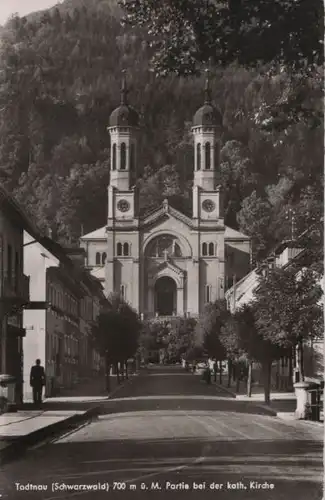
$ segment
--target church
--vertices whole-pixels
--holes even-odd
[[[128,103],[125,77],[122,84],[120,105],[111,113],[108,129],[111,141],[110,178],[107,202],[107,224],[81,237],[80,245],[86,252],[86,266],[91,269],[91,273],[102,282],[107,297],[112,293],[119,293],[138,313],[144,319],[175,316],[182,317],[195,317],[202,313],[207,303],[223,298],[227,288],[233,284],[234,276],[238,281],[250,271],[251,247],[250,238],[224,224],[222,188],[219,183],[220,167],[219,156],[222,118],[212,103],[209,78],[206,82],[204,104],[195,113],[192,126],[194,154],[192,200],[192,213],[190,217],[170,205],[168,199],[164,200],[161,206],[147,214],[140,215],[137,189],[133,186],[137,173],[137,141],[141,132],[138,112]]]

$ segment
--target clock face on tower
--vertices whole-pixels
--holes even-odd
[[[122,212],[126,212],[130,209],[130,205],[128,201],[123,199],[121,201],[120,199],[117,205],[118,210]]]
[[[202,206],[203,210],[207,212],[212,212],[215,208],[215,203],[211,200],[208,199],[203,201]]]

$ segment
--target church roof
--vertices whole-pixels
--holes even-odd
[[[84,241],[87,240],[106,240],[106,225],[102,227],[91,232],[87,234],[82,236],[80,239]]]
[[[169,214],[177,219],[181,220],[184,223],[190,227],[192,227],[193,223],[191,218],[187,216],[182,212],[176,209],[169,204],[165,199],[161,206],[153,210],[148,213],[142,218],[142,222],[141,227],[146,226],[158,221],[162,216],[163,218],[165,214]],[[225,241],[249,241],[250,237],[228,226],[225,226]],[[81,241],[92,241],[97,240],[102,241],[106,240],[106,225],[85,235],[80,238]]]
[[[104,280],[105,278],[105,268],[103,265],[102,267],[98,267],[94,268],[91,269],[91,275],[96,278],[100,280]]]
[[[228,240],[244,240],[249,241],[250,239],[250,237],[234,229],[229,227],[230,226],[225,226],[225,239]]]

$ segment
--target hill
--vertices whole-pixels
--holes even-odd
[[[141,113],[142,125],[137,182],[141,189],[141,205],[143,211],[154,207],[163,197],[170,196],[187,209],[190,202],[190,189],[193,172],[193,151],[190,129],[192,117],[203,101],[203,77],[176,78],[172,76],[157,78],[150,69],[151,48],[145,30],[121,27],[122,12],[115,0],[66,0],[61,4],[46,11],[10,21],[1,33],[0,66],[1,75],[0,98],[0,175],[3,182],[45,230],[49,227],[63,242],[73,242],[80,236],[81,226],[86,233],[105,223],[109,156],[109,137],[106,129],[110,113],[119,104],[119,92],[122,69],[126,69],[132,104]],[[301,106],[312,111],[311,116],[322,107],[322,78],[313,76],[305,81],[297,76],[297,83],[284,71],[270,76],[264,67],[249,69],[233,65],[225,69],[215,68],[213,72],[213,99],[223,117],[220,178],[225,190],[225,211],[226,223],[253,236],[256,258],[260,257],[278,241],[290,234],[291,226],[286,214],[295,209],[296,231],[301,232],[322,211],[322,191],[323,137],[321,123],[314,123],[284,110],[278,121],[270,118],[270,110],[274,104],[287,102],[288,97],[300,95]]]

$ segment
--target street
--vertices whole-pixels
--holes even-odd
[[[102,402],[102,415],[95,421],[52,443],[29,451],[23,459],[1,467],[1,498],[46,500],[79,498],[83,500],[111,498],[130,499],[158,498],[162,492],[172,499],[194,498],[245,499],[286,500],[290,498],[316,500],[322,499],[323,451],[322,439],[323,431],[322,426],[304,422],[281,421],[254,404],[236,400],[213,385],[208,386],[197,376],[186,373],[179,367],[151,367],[148,372],[139,374],[117,392],[115,399]]]

